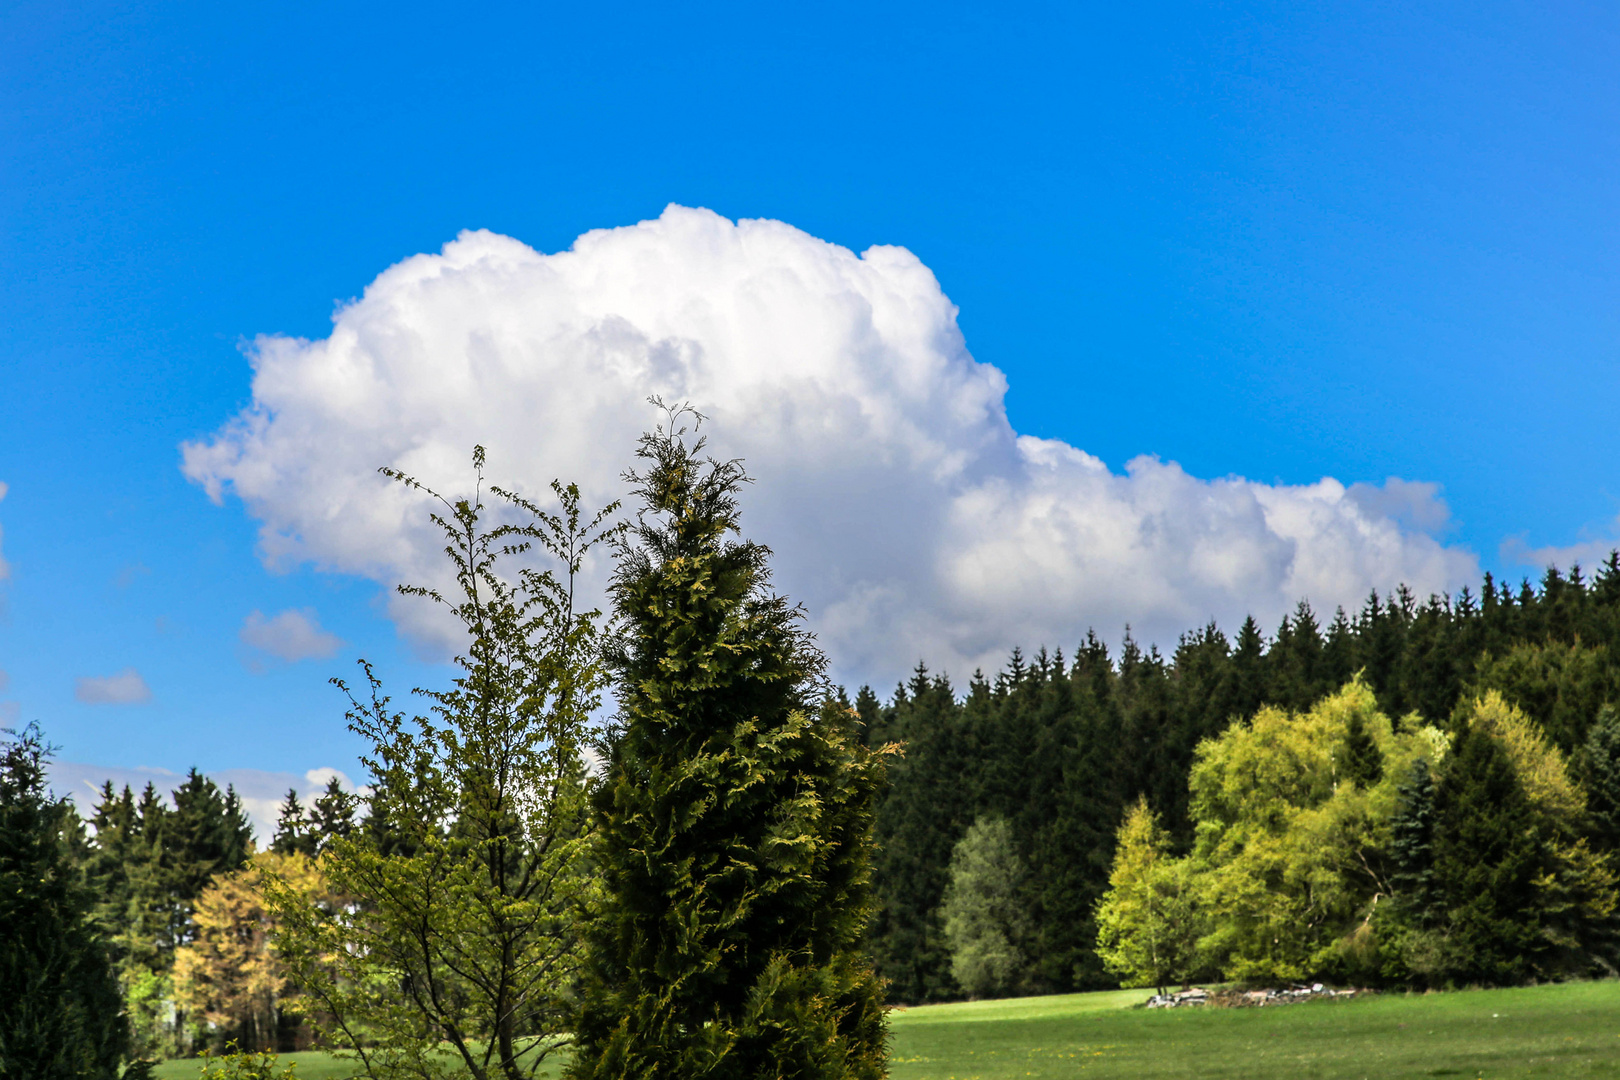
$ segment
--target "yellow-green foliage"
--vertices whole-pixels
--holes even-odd
[[[1396,724],[1378,711],[1373,691],[1358,678],[1302,714],[1268,707],[1199,746],[1190,777],[1190,806],[1195,825],[1194,849],[1182,860],[1171,860],[1145,806],[1132,813],[1122,830],[1109,893],[1098,911],[1098,949],[1111,969],[1138,984],[1162,980],[1161,943],[1176,940],[1164,915],[1176,897],[1174,929],[1198,934],[1196,956],[1181,965],[1239,980],[1272,981],[1322,976],[1358,977],[1428,971],[1425,950],[1448,961],[1435,971],[1469,970],[1457,951],[1486,946],[1468,936],[1467,914],[1478,906],[1468,895],[1393,896],[1390,831],[1400,807],[1400,786],[1422,760],[1444,780],[1451,739],[1413,715]],[[1543,976],[1579,971],[1589,964],[1591,927],[1605,924],[1617,907],[1615,875],[1607,860],[1575,836],[1585,799],[1568,774],[1563,755],[1527,716],[1492,690],[1458,710],[1456,721],[1499,746],[1525,796],[1523,828],[1542,862],[1522,904],[1528,963]],[[1351,749],[1370,739],[1380,761],[1353,776]]]
[[[1418,757],[1433,758],[1446,743],[1442,734],[1410,723],[1398,729],[1377,708],[1372,690],[1358,678],[1302,715],[1269,708],[1200,746],[1190,780],[1197,835],[1193,856],[1201,900],[1210,928],[1200,944],[1206,960],[1235,979],[1297,979],[1333,966],[1387,892],[1374,869],[1371,854],[1381,847],[1396,800],[1397,780]],[[1384,758],[1383,779],[1364,791],[1342,775],[1343,746],[1352,716],[1357,714]]]
[[[1198,929],[1190,864],[1170,858],[1170,839],[1144,800],[1138,800],[1121,826],[1108,890],[1097,910],[1097,949],[1106,969],[1119,975],[1124,986],[1163,986],[1190,976],[1195,962],[1194,951]]]
[[[1572,817],[1584,810],[1584,798],[1569,777],[1563,755],[1521,710],[1507,703],[1499,692],[1493,690],[1474,700],[1467,714],[1468,722],[1492,735],[1504,748],[1532,805],[1545,815],[1560,820]]]

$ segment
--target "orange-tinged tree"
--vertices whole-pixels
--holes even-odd
[[[198,898],[192,920],[196,931],[192,941],[177,951],[174,972],[176,1003],[193,1015],[209,1022],[245,1050],[273,1050],[293,996],[286,969],[272,947],[279,920],[263,898],[267,876],[272,876],[284,887],[310,898],[311,904],[326,891],[317,863],[305,856],[267,851],[255,854],[243,870],[217,876]]]

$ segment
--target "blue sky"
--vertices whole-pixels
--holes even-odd
[[[261,333],[323,339],[335,312],[393,263],[484,228],[555,253],[584,232],[658,218],[668,203],[707,208],[729,220],[771,218],[846,249],[900,244],[936,275],[973,359],[1005,373],[1010,427],[1085,450],[1116,472],[1148,453],[1207,481],[1235,475],[1268,485],[1383,483],[1390,476],[1439,485],[1450,520],[1419,507],[1420,527],[1485,570],[1534,575],[1543,553],[1615,537],[1620,503],[1620,199],[1620,12],[1600,4],[1377,4],[487,6],[477,14],[417,5],[6,4],[0,45],[0,545],[10,575],[0,585],[0,694],[13,720],[39,719],[68,761],[124,766],[353,770],[354,747],[327,679],[364,653],[400,685],[440,677],[388,617],[377,581],[300,564],[269,570],[255,548],[260,520],[229,495],[217,506],[180,470],[180,444],[210,438],[255,399],[243,344]],[[244,642],[246,620],[308,610],[327,638],[281,660]],[[79,678],[115,678],[132,668],[151,692],[143,704],[93,704]],[[1134,615],[1116,602],[1091,619],[1112,640]],[[845,665],[886,685],[903,671]]]

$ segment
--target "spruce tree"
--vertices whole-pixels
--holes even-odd
[[[1367,728],[1360,710],[1351,713],[1346,732],[1339,754],[1342,775],[1363,790],[1368,790],[1378,783],[1383,775],[1382,755],[1376,742]]]
[[[1390,881],[1395,894],[1394,903],[1402,921],[1409,927],[1421,928],[1433,925],[1440,915],[1434,868],[1435,793],[1429,763],[1422,758],[1413,762],[1407,775],[1398,788],[1396,813],[1391,823],[1388,857],[1391,868]]]
[[[1509,985],[1534,974],[1547,945],[1543,932],[1537,881],[1550,869],[1546,842],[1534,825],[1532,809],[1508,755],[1495,738],[1471,725],[1458,733],[1452,754],[1447,757],[1436,792],[1435,875],[1445,908],[1442,974],[1457,982]]]
[[[100,1080],[115,1077],[128,1035],[108,948],[94,917],[95,897],[70,853],[82,836],[82,826],[68,798],[54,798],[46,789],[45,762],[50,752],[35,725],[0,741],[0,1076],[46,1080]]]
[[[333,837],[348,837],[354,830],[354,815],[355,797],[343,791],[340,783],[336,777],[331,777],[323,793],[315,799],[309,815],[318,848],[323,849]]]
[[[1582,774],[1588,798],[1588,830],[1599,850],[1620,851],[1620,711],[1610,704],[1600,711],[1588,734],[1582,757]]]
[[[312,828],[306,811],[298,797],[295,789],[289,789],[279,811],[276,829],[269,850],[282,855],[300,854],[311,857],[318,853],[319,838]]]
[[[747,479],[739,463],[701,458],[703,440],[689,441],[682,420],[702,418],[678,408],[637,449],[646,471],[627,476],[642,504],[639,522],[621,549],[612,592],[623,636],[611,654],[619,672],[620,713],[609,743],[607,772],[596,796],[599,872],[606,902],[593,927],[570,1073],[580,1080],[633,1080],[880,1077],[884,1072],[885,1025],[881,986],[860,948],[871,910],[868,868],[872,801],[882,778],[882,755],[860,746],[856,715],[825,698],[818,685],[824,662],[793,606],[769,590],[768,548],[738,538],[737,494]]]

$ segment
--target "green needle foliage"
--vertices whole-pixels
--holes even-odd
[[[620,720],[607,745],[608,773],[597,795],[597,866],[607,897],[592,934],[570,1073],[580,1080],[754,1080],[758,1078],[875,1078],[885,1074],[885,1026],[881,987],[860,947],[872,912],[868,869],[873,800],[883,778],[883,752],[861,746],[854,711],[821,693],[822,658],[789,602],[769,591],[768,548],[730,536],[738,531],[737,492],[747,479],[739,463],[700,458],[704,442],[687,443],[683,409],[671,409],[666,425],[643,437],[638,453],[646,470],[628,477],[643,505],[639,523],[622,549],[613,591],[622,635],[612,655],[619,675]]]
[[[431,518],[443,530],[461,594],[451,601],[430,588],[401,587],[401,592],[443,604],[466,628],[468,647],[451,690],[417,691],[431,703],[429,715],[410,717],[394,710],[368,664],[365,696],[351,694],[350,727],[372,745],[363,762],[376,782],[367,829],[329,833],[320,862],[333,892],[347,902],[314,907],[287,884],[271,887],[271,901],[287,927],[280,945],[300,987],[320,1004],[329,1036],[356,1055],[370,1077],[431,1077],[455,1075],[512,1080],[535,1076],[549,1053],[566,1042],[566,996],[579,961],[578,915],[593,889],[581,861],[586,842],[586,776],[581,753],[586,725],[605,685],[595,613],[574,610],[574,581],[591,546],[614,531],[603,524],[613,506],[585,522],[576,488],[553,485],[563,511],[555,516],[516,494],[490,488],[524,524],[488,525],[482,502],[484,453],[473,454],[479,494],[454,502],[391,470],[386,475],[432,495],[444,509]],[[560,572],[525,565],[512,581],[498,573],[500,561],[530,552],[552,556]]]
[[[1620,849],[1620,710],[1607,704],[1599,713],[1589,733],[1582,762],[1585,784],[1588,795],[1588,830],[1596,843],[1606,850]]]
[[[0,741],[0,1077],[39,1080],[97,1080],[114,1077],[128,1037],[118,987],[105,943],[93,920],[94,896],[75,862],[74,849],[84,844],[79,820],[68,798],[55,798],[46,790],[45,761],[49,753],[35,725]]]

